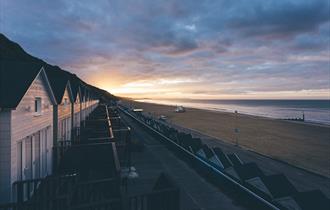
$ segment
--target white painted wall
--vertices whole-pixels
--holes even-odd
[[[46,146],[44,155],[41,151],[39,158],[43,155],[47,156],[47,169],[40,176],[44,176],[51,173],[52,167],[52,136],[53,118],[52,120],[53,107],[46,88],[45,83],[40,74],[31,85],[25,95],[20,102],[16,109],[12,111],[11,116],[11,140],[10,163],[11,168],[10,171],[10,182],[11,184],[18,180],[17,172],[18,172],[17,164],[18,162],[17,146],[19,142],[24,141],[29,135],[32,139],[33,143],[32,147],[33,153],[33,164],[35,164],[37,156],[35,154],[36,146],[34,143],[36,136],[42,129],[43,131],[47,130],[47,133],[40,138],[40,143],[41,147]],[[34,107],[35,97],[41,97],[42,106],[41,104],[42,109],[41,114],[35,113]],[[32,178],[36,178],[34,173]],[[23,147],[25,146],[25,142],[23,142]],[[25,158],[23,154],[23,163]]]
[[[70,140],[71,138],[71,122],[72,118],[71,113],[71,104],[68,87],[66,87],[61,103],[61,104],[58,105],[58,140]],[[65,105],[65,101],[66,99],[68,103],[66,104]]]
[[[74,104],[74,126],[76,127],[80,127],[81,117],[81,113],[80,115],[81,109],[80,101],[80,96],[78,93],[76,100]]]
[[[89,115],[98,105],[99,101],[97,100],[91,100],[90,102],[89,100],[87,111],[87,115]]]
[[[0,203],[9,202],[12,194],[11,189],[12,184],[19,179],[18,174],[18,145],[22,143],[22,163],[23,167],[27,163],[26,154],[29,150],[24,147],[30,145],[29,141],[32,140],[32,178],[37,178],[36,168],[39,163],[41,177],[51,174],[52,170],[53,120],[53,107],[42,77],[39,75],[31,85],[15,110],[4,111],[0,111]],[[58,123],[62,122],[66,119],[67,129],[71,131],[71,121],[72,116],[68,88],[66,88],[62,103],[58,107]],[[79,98],[74,106],[74,113],[79,115],[83,112],[84,118],[94,110],[98,104],[98,100],[93,100],[88,102],[84,102]],[[42,110],[41,114],[35,113],[34,108],[35,97],[41,97],[42,106]],[[64,105],[65,98],[68,98],[68,104]],[[59,125],[58,131],[60,131],[61,125]]]
[[[98,100],[84,99],[86,100],[82,100],[81,105],[81,120],[85,120],[88,115],[96,108],[99,102],[99,100]]]
[[[86,119],[87,114],[86,109],[86,104],[87,106],[86,101],[86,97],[85,95],[82,99],[81,104],[81,109],[82,115],[81,113],[82,119],[81,118],[82,121]]]

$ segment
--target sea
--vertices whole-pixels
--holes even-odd
[[[237,111],[239,113],[257,116],[267,117],[271,118],[282,119],[302,118],[303,114],[305,117],[305,122],[330,125],[330,100],[220,100],[192,99],[140,99],[136,101],[160,104],[169,105],[175,105],[193,108],[197,108],[207,110],[219,111],[226,112],[233,112]]]

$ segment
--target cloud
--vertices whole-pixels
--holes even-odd
[[[245,35],[252,36],[270,35],[275,36],[286,36],[302,32],[317,30],[319,25],[325,22],[329,21],[329,2],[323,1],[290,1],[286,0],[284,1],[268,1],[262,4],[258,1],[248,1],[250,2],[241,4],[246,8],[236,12],[241,14],[240,15],[234,16],[228,20],[228,26],[240,29]]]
[[[270,91],[300,91],[305,90],[330,89],[328,79],[329,71],[329,37],[330,31],[329,2],[321,0],[277,0],[261,1],[257,0],[243,1],[221,0],[217,1],[207,0],[196,1],[192,0],[139,0],[100,0],[96,2],[85,0],[78,1],[14,0],[3,0],[0,6],[1,16],[1,32],[18,42],[29,52],[51,63],[59,65],[76,73],[88,81],[109,89],[140,81],[170,81],[165,83],[155,83],[153,92],[179,92],[200,95],[244,94],[253,91],[259,92]],[[199,81],[194,83],[187,82],[175,83],[183,78],[187,81]],[[171,84],[171,90],[165,88]]]

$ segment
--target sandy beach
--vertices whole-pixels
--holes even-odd
[[[155,116],[165,115],[168,121],[184,127],[194,129],[207,135],[215,137],[229,143],[235,144],[237,137],[240,146],[252,150],[256,152],[291,164],[325,176],[330,177],[330,126],[315,125],[304,123],[291,122],[242,114],[238,114],[222,112],[188,108],[185,113],[174,113],[175,107],[171,106],[138,102],[131,102],[135,108],[142,108],[144,112],[152,114]],[[239,129],[238,135],[234,134],[235,126]]]

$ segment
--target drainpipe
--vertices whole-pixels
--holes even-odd
[[[71,103],[71,142],[74,141],[75,133],[76,132],[74,128],[74,119],[75,121],[74,116],[74,103],[75,102]]]
[[[57,166],[57,152],[56,150],[58,134],[58,105],[53,105],[53,172],[56,172]]]

